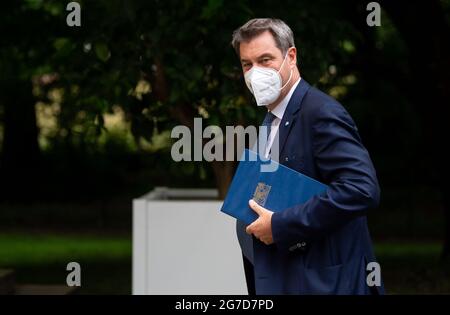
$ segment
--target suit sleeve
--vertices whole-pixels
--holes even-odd
[[[272,219],[272,231],[275,244],[282,248],[289,248],[299,241],[312,241],[326,235],[355,217],[365,215],[367,210],[378,206],[380,192],[375,170],[368,153],[362,144],[354,122],[344,108],[338,103],[330,102],[322,105],[315,113],[312,122],[313,146],[315,165],[321,178],[330,187],[323,194],[312,198],[306,202],[273,214]]]

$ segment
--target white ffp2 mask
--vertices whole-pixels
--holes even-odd
[[[290,82],[292,75],[292,68],[291,70],[289,78],[287,82],[282,86],[282,79],[280,75],[281,70],[287,57],[287,53],[278,71],[272,68],[267,67],[263,67],[253,66],[250,70],[246,72],[244,76],[246,84],[249,89],[254,96],[258,106],[264,106],[269,105],[276,101],[280,94],[282,89]]]

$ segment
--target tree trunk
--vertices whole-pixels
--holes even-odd
[[[234,173],[234,169],[235,163],[232,161],[212,161],[211,164],[215,175],[216,181],[216,185],[218,189],[220,199],[224,199],[233,178]]]
[[[220,199],[224,199],[234,174],[234,169],[235,163],[232,161],[213,161],[210,163],[215,176],[216,186],[218,190]],[[154,92],[158,100],[163,102],[167,101],[169,94],[169,88],[165,76],[163,64],[158,57],[155,61],[155,71],[152,82],[152,86],[154,86]],[[188,127],[191,131],[194,130],[194,118],[196,117],[196,113],[193,108],[188,105],[182,104],[177,104],[179,105],[170,108],[169,110],[172,117],[181,124]],[[206,138],[202,140],[203,145],[207,143]]]

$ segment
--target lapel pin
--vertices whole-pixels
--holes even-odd
[[[286,121],[285,124],[285,126],[288,126],[289,125],[289,121]]]

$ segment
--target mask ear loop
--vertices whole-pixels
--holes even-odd
[[[284,89],[289,83],[292,77],[292,69],[291,67],[290,75],[288,80],[280,89],[280,91]],[[280,72],[282,68],[287,57],[288,52],[287,54],[286,52],[286,55],[281,66],[280,67],[279,71],[278,69],[278,74],[280,75],[280,79],[281,77]]]
[[[279,89],[281,90],[285,88],[289,83],[292,77],[292,71],[293,73],[292,68],[290,74],[288,81]]]

